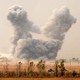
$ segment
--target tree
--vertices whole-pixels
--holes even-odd
[[[33,76],[33,72],[34,66],[34,62],[30,62],[28,68],[28,74],[29,76]]]
[[[58,63],[59,63],[57,59],[55,62],[55,76],[58,77]]]
[[[62,59],[59,66],[60,70],[61,77],[62,76],[66,75],[65,74],[66,69],[65,68],[64,64],[64,60]]]
[[[39,72],[44,72],[45,70],[45,61],[41,60],[40,60],[37,65],[37,68]]]
[[[17,66],[16,64],[17,68],[17,73],[19,77],[21,76],[21,72],[22,62],[18,62]]]

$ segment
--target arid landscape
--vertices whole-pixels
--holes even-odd
[[[80,78],[0,78],[0,80],[80,80]]]
[[[42,60],[39,61],[35,63],[36,62],[30,61],[29,61],[25,63],[19,62],[14,65],[13,65],[10,63],[6,61],[6,62],[0,65],[0,80],[24,80],[22,79],[27,80],[46,80],[44,79],[49,80],[80,80],[80,65],[78,61],[78,63],[76,62],[65,62],[62,58],[62,60],[57,61],[59,60],[57,60],[52,63],[47,63],[46,61]]]
[[[79,8],[80,4],[80,0],[0,0],[0,80],[80,80],[80,35],[79,37],[80,31],[80,12]]]

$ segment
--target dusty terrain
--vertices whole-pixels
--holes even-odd
[[[0,80],[80,80],[80,78],[0,78]]]
[[[72,78],[67,78],[61,77],[59,78],[0,78],[0,80],[80,80],[80,78],[74,78],[76,77]],[[78,72],[80,72],[80,64],[78,63],[65,63],[65,66],[67,70],[71,71],[76,70]],[[15,71],[14,70],[16,71],[16,64],[13,65],[9,64],[9,68],[10,72],[11,70]],[[50,64],[52,65],[46,65],[47,70],[51,68],[54,69],[54,64]],[[4,71],[4,68],[5,64],[0,64],[0,71]],[[22,64],[22,69],[24,69],[22,70],[27,69],[27,64]]]
[[[74,71],[80,72],[80,64],[78,63],[66,63],[64,64],[66,69],[70,71],[76,70]],[[16,71],[17,65],[17,63],[13,64],[9,64],[8,62],[8,67],[9,71]],[[46,64],[46,71],[51,68],[52,69],[54,69],[54,64],[53,62],[50,66],[50,64]],[[4,68],[6,64],[5,63],[1,63],[3,64],[0,64],[0,71],[4,71]],[[26,69],[27,71],[28,65],[23,63],[22,66],[22,70]],[[34,66],[35,70],[36,70],[36,63]]]

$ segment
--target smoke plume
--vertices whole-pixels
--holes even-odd
[[[27,34],[29,31],[36,32],[36,33],[40,33],[40,31],[38,27],[29,20],[27,17],[27,12],[21,6],[14,6],[9,9],[9,12],[7,18],[12,24],[14,28],[14,37],[13,37],[13,40],[12,40],[13,46],[12,46],[12,53],[15,53],[15,49],[17,47],[17,43],[19,39],[28,37],[28,36],[32,36],[30,34]],[[27,34],[27,35],[26,35]]]
[[[69,30],[72,25],[72,24],[76,22],[76,18],[73,17],[70,13],[69,9],[65,7],[62,7],[62,8],[54,10],[53,13],[50,18],[48,22],[45,26],[45,30],[44,31],[45,35],[47,35],[47,36],[52,38],[55,39],[62,41],[63,41],[64,37],[65,37],[65,33]]]
[[[16,53],[19,58],[29,58],[27,57],[35,59],[40,58],[44,58],[42,57],[49,58],[54,58],[58,55],[56,54],[59,49],[60,49],[61,43],[62,42],[55,40],[57,41],[51,40],[53,41],[43,41],[35,39],[29,38],[27,39],[20,39],[18,42],[18,47],[17,45],[15,55]],[[18,53],[19,54],[17,54],[17,53]]]
[[[57,54],[58,52],[61,48],[63,42],[64,36],[65,38],[65,33],[68,31],[72,24],[76,22],[76,20],[70,13],[69,9],[65,7],[64,7],[60,9],[55,10],[49,20],[44,27],[45,27],[44,31],[44,35],[50,38],[50,40],[45,41],[38,39],[34,39],[32,34],[34,31],[37,35],[38,31],[40,34],[40,31],[38,27],[34,26],[34,24],[30,21],[29,20],[27,14],[27,13],[22,7],[18,6],[15,6],[11,8],[9,12],[7,17],[8,19],[12,24],[14,28],[14,32],[15,32],[12,43],[13,44],[12,53],[14,53],[14,57],[15,56],[18,58],[26,58],[24,59],[30,58],[35,59],[43,57],[44,58],[53,59],[57,57]]]

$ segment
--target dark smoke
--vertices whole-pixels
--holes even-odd
[[[58,51],[60,50],[62,45],[65,34],[69,29],[70,28],[72,24],[76,22],[76,20],[70,13],[69,9],[65,7],[61,8],[62,9],[57,9],[52,15],[50,18],[50,19],[46,25],[43,27],[45,27],[44,32],[45,36],[49,37],[51,39],[47,41],[45,41],[37,39],[33,39],[32,34],[29,32],[35,32],[37,35],[38,31],[40,34],[40,30],[35,26],[34,25],[27,17],[27,13],[22,7],[18,6],[15,6],[11,8],[9,12],[7,17],[9,21],[13,24],[15,31],[14,37],[13,40],[13,46],[12,51],[16,57],[21,58],[30,58],[35,59],[43,57],[45,58],[52,59],[56,58],[57,56]]]
[[[57,53],[60,48],[62,43],[61,42],[56,40],[55,42],[54,40],[48,41],[43,41],[35,39],[30,38],[26,39],[20,39],[18,42],[18,46],[16,48],[16,52],[15,53],[18,57],[23,58],[29,58],[27,57],[35,59],[43,57],[48,58],[55,58],[57,55]]]

